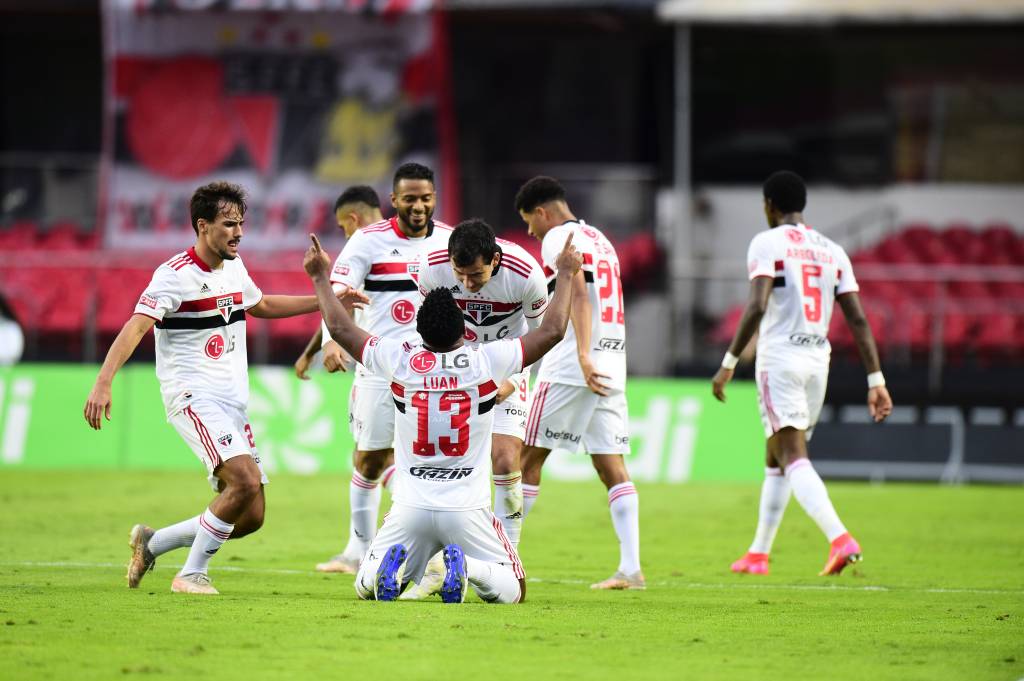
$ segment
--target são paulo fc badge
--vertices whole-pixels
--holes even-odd
[[[225,433],[227,434],[221,435],[218,439],[218,441],[222,447],[228,447],[232,442],[233,438],[230,433]]]

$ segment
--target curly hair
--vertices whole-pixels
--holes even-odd
[[[526,182],[519,190],[515,198],[514,205],[516,211],[530,213],[538,206],[556,200],[564,200],[566,195],[564,187],[554,178],[547,176],[537,176]]]
[[[763,187],[763,196],[770,201],[775,208],[785,213],[798,212],[803,211],[806,205],[807,194],[804,180],[794,172],[782,170],[774,173],[765,180]]]
[[[417,314],[416,327],[425,344],[435,349],[451,348],[465,332],[465,324],[462,312],[452,295],[451,291],[446,288],[440,287],[432,290],[426,295]]]
[[[372,208],[380,208],[380,201],[376,192],[372,187],[365,185],[356,185],[346,189],[336,200],[334,206],[335,211],[348,204],[354,204],[359,203],[364,204]]]
[[[448,245],[448,254],[457,267],[469,267],[476,263],[478,258],[482,258],[485,264],[490,263],[493,257],[499,250],[493,230],[484,220],[476,218],[471,218],[456,225],[451,234]]]
[[[245,190],[239,185],[223,181],[216,181],[200,187],[195,191],[190,200],[190,208],[191,222],[194,230],[198,236],[198,220],[203,219],[209,222],[215,221],[217,216],[222,210],[224,204],[232,204],[237,206],[243,216],[247,208]]]

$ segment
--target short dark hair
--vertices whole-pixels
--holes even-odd
[[[791,171],[784,170],[775,172],[766,179],[763,186],[763,192],[764,198],[768,199],[776,209],[786,213],[803,211],[806,205],[806,187],[803,179],[797,174]]]
[[[336,211],[343,206],[349,204],[361,203],[373,208],[380,208],[380,201],[377,193],[372,187],[365,185],[355,185],[347,189],[339,195],[334,205],[334,210]]]
[[[245,190],[239,185],[223,181],[216,181],[200,187],[194,192],[190,200],[190,210],[191,222],[194,230],[198,236],[198,219],[214,221],[222,208],[222,204],[227,203],[237,205],[243,216],[247,209]]]
[[[426,295],[417,314],[416,328],[424,343],[434,348],[448,348],[454,345],[465,332],[465,324],[462,312],[448,288],[440,287],[432,290]]]
[[[490,262],[493,257],[499,250],[493,230],[483,219],[473,218],[459,223],[454,228],[450,236],[448,244],[448,254],[457,267],[467,267],[473,265],[481,257],[485,264]]]
[[[554,178],[547,176],[537,176],[526,182],[519,190],[516,195],[514,205],[517,212],[531,212],[538,206],[556,200],[564,200],[566,195],[564,187]]]
[[[401,165],[396,171],[393,180],[393,188],[397,187],[398,183],[403,179],[418,180],[425,180],[434,185],[434,172],[428,167],[418,163],[409,162]]]

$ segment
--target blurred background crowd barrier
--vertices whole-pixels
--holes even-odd
[[[333,254],[345,243],[332,214],[333,198],[349,184],[371,183],[386,201],[392,171],[403,160],[426,162],[437,170],[440,220],[482,216],[503,236],[538,252],[511,204],[517,187],[535,173],[552,174],[565,182],[574,213],[607,231],[622,261],[632,376],[707,378],[718,364],[747,296],[745,252],[752,235],[765,228],[759,183],[776,168],[797,170],[810,184],[806,220],[850,252],[898,409],[894,424],[868,432],[862,420],[863,372],[840,313],[833,324],[833,369],[826,414],[814,444],[833,476],[1021,480],[1024,453],[1024,2],[992,0],[797,1],[631,0],[267,0],[6,0],[0,9],[0,284],[1,312],[22,326],[24,362],[99,362],[158,264],[192,242],[186,203],[193,188],[215,178],[242,182],[252,193],[242,256],[262,289],[286,294],[310,291],[299,264],[307,232],[319,232]],[[318,323],[313,315],[271,323],[251,320],[250,359],[254,365],[291,363]],[[138,356],[152,358],[151,339]]]

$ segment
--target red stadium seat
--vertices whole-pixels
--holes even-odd
[[[1021,347],[1021,341],[1016,332],[1019,316],[1007,313],[982,316],[979,321],[979,328],[974,343],[980,352],[987,353],[1010,351]]]

